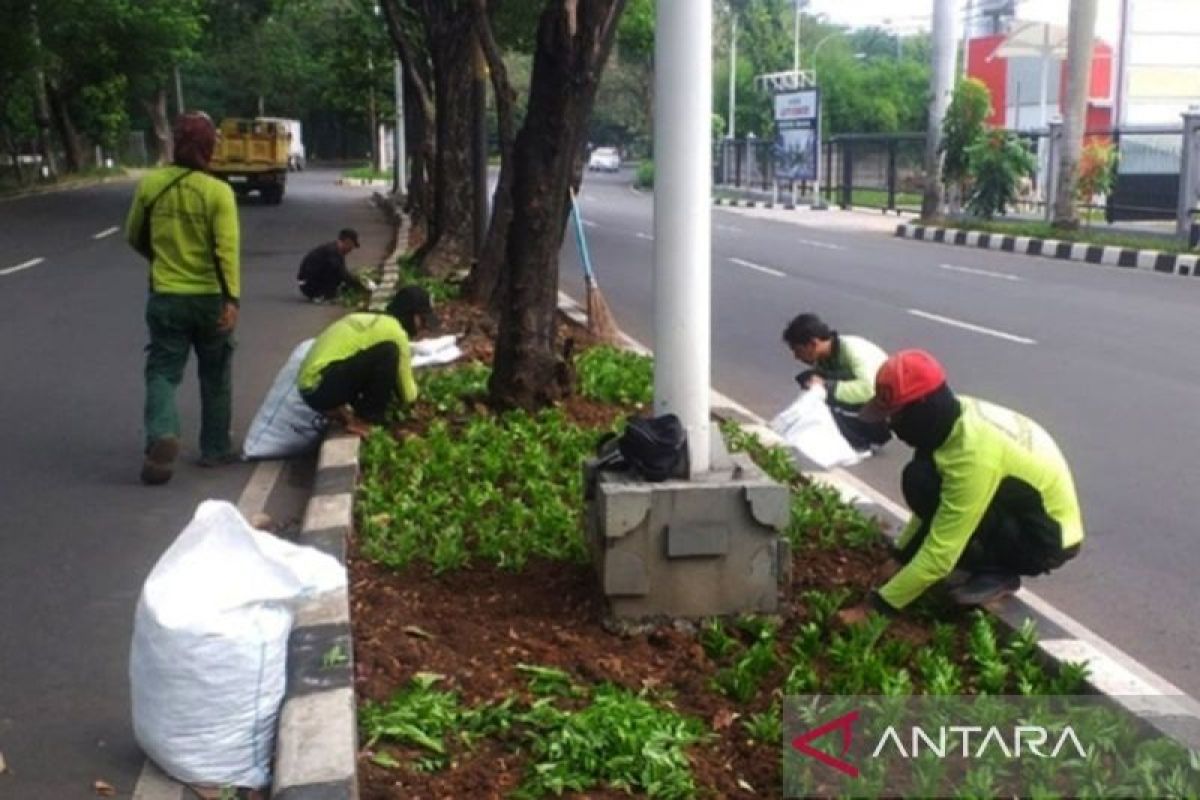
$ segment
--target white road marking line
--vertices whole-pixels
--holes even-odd
[[[823,249],[837,251],[843,250],[847,249],[843,246],[831,244],[824,242],[802,238],[797,238],[790,240],[800,244],[805,245],[819,249]]]
[[[5,276],[36,266],[44,262],[45,258],[38,257],[9,268],[0,269],[0,276]]]
[[[914,309],[906,309],[909,314],[932,321],[1018,343],[1031,345],[1036,344],[1036,340],[1029,338],[1015,335],[942,316]]]
[[[182,800],[184,787],[166,775],[153,763],[147,760],[139,777],[132,796],[132,800]]]
[[[786,277],[786,273],[739,258],[729,258],[731,262],[747,268],[777,277]]]
[[[264,510],[271,493],[284,468],[285,462],[281,460],[261,461],[255,469],[249,481],[244,488],[238,501],[237,506],[244,516],[249,517]]]
[[[742,232],[742,229],[735,226],[720,224],[715,224],[712,226],[716,229],[739,233]]]
[[[653,241],[655,236],[641,232],[636,232],[635,236],[640,239]]]
[[[1015,281],[1021,281],[1024,279],[1014,275],[975,268],[946,264],[942,264],[938,267],[944,270],[957,272],[985,277]]]
[[[97,233],[93,235],[92,239],[98,240],[104,238],[113,234],[117,232],[120,228],[116,226],[113,226]]]

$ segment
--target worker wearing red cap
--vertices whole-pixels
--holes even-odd
[[[216,129],[207,114],[192,112],[180,115],[175,122],[173,164],[152,171],[138,184],[126,222],[126,240],[149,261],[149,292],[145,314],[149,335],[145,366],[145,444],[141,480],[150,486],[168,482],[179,450],[180,425],[174,396],[193,348],[196,352],[201,395],[200,466],[217,466],[237,460],[231,444],[231,366],[240,295],[239,228],[237,205],[230,185],[206,173],[216,143]]]
[[[1038,575],[1057,569],[1078,553],[1084,538],[1082,518],[1069,466],[1050,435],[1033,421],[1015,411],[951,392],[941,365],[924,350],[903,350],[890,357],[877,373],[875,399],[862,410],[867,419],[885,419],[894,434],[916,451],[903,473],[902,489],[913,515],[896,543],[899,569],[864,605],[845,610],[839,615],[844,622],[858,622],[870,609],[893,614],[909,605],[931,586],[957,572],[966,577],[951,589],[952,598],[964,605],[980,605],[1020,589],[1022,575]]]

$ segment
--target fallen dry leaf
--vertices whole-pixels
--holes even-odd
[[[710,722],[711,726],[714,731],[721,731],[729,728],[732,724],[740,715],[737,713],[728,709],[721,709],[715,713]]]
[[[2,753],[0,753],[0,774],[4,774],[7,770],[7,766],[4,758]]]
[[[116,795],[116,791],[114,787],[106,781],[98,779],[93,782],[93,790],[98,796],[105,797],[111,797]]]
[[[752,786],[748,782],[743,779],[739,778],[737,781],[737,785],[744,790],[751,793],[756,793]]]
[[[434,638],[434,635],[415,625],[408,625],[403,628],[403,632],[407,635],[418,638],[426,639],[430,639]]]

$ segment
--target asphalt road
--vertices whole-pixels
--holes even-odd
[[[198,395],[192,366],[178,394],[184,427],[182,463],[170,485],[151,488],[140,486],[143,322],[147,266],[112,228],[122,226],[134,184],[124,183],[0,202],[0,360],[4,375],[0,411],[5,427],[0,456],[0,751],[9,771],[0,775],[0,798],[19,800],[69,800],[94,797],[93,782],[99,778],[116,787],[119,797],[130,797],[143,760],[131,734],[127,669],[134,608],[143,579],[204,498],[223,498],[236,502],[254,467],[248,463],[207,471],[190,464],[197,457]],[[243,304],[234,364],[235,439],[238,443],[275,374],[296,342],[314,334],[342,310],[303,302],[295,290],[294,273],[302,254],[348,224],[359,228],[363,245],[351,265],[378,263],[388,243],[388,226],[368,202],[370,189],[336,187],[336,173],[312,171],[293,176],[283,205],[242,204]],[[306,496],[303,469],[285,476],[276,496],[270,510],[286,515]]]
[[[717,208],[712,211],[713,379],[715,387],[769,419],[795,397],[793,377],[801,368],[781,343],[782,328],[799,311],[817,311],[838,330],[865,336],[891,351],[907,347],[927,348],[943,362],[955,390],[998,402],[1033,416],[1053,434],[1072,464],[1089,535],[1083,555],[1057,573],[1031,582],[1038,593],[1196,697],[1200,695],[1200,617],[1194,588],[1200,564],[1193,483],[1200,430],[1200,362],[1195,353],[1200,280],[901,240],[890,237],[876,219],[838,211],[765,212]],[[616,176],[587,174],[581,198],[593,262],[603,291],[623,329],[653,346],[653,197],[631,191],[628,171]],[[851,471],[899,502],[898,477],[910,451],[898,441]],[[583,291],[574,241],[565,241],[560,285],[580,299]]]

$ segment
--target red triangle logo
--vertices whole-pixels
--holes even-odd
[[[799,752],[816,760],[853,778],[857,778],[861,772],[855,766],[844,760],[852,744],[853,732],[853,723],[859,718],[860,712],[855,710],[822,725],[794,738],[791,746]],[[840,757],[836,757],[812,747],[810,743],[834,731],[840,731],[842,742]]]

